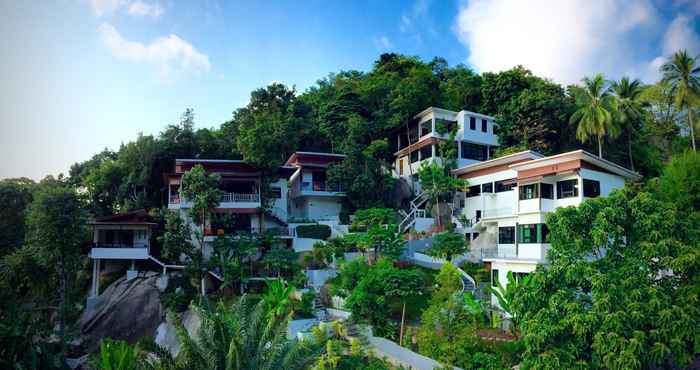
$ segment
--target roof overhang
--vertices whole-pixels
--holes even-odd
[[[541,168],[555,166],[573,161],[582,161],[611,173],[625,178],[626,179],[636,181],[643,177],[635,172],[625,168],[612,162],[596,156],[583,150],[574,151],[532,160],[525,162],[512,164],[508,167],[519,172]]]
[[[509,165],[520,162],[529,163],[528,161],[544,158],[543,154],[530,150],[524,151],[485,161],[472,164],[453,170],[452,173],[456,175],[462,175],[477,171],[500,166]]]

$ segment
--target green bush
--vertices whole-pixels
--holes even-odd
[[[307,238],[324,240],[328,239],[331,235],[331,230],[330,226],[326,225],[301,225],[296,227],[296,233],[297,237],[303,238]]]

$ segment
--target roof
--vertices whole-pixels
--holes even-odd
[[[508,165],[520,162],[525,162],[545,157],[541,154],[531,150],[527,150],[485,161],[472,164],[453,170],[452,173],[456,175],[461,175],[476,171],[499,166]]]
[[[144,208],[132,211],[113,215],[96,217],[92,220],[88,221],[88,224],[93,225],[157,225],[157,223],[153,222],[153,219]]]
[[[494,116],[491,116],[476,112],[464,110],[458,112],[446,109],[431,106],[427,108],[413,116],[414,120],[415,119],[422,117],[430,113],[437,113],[457,115],[460,113],[464,113],[466,115],[495,120]]]
[[[292,154],[285,163],[285,166],[317,166],[325,167],[332,163],[340,162],[346,158],[346,155],[334,153],[308,152],[299,151]]]
[[[509,167],[517,171],[521,171],[548,166],[573,160],[580,160],[588,163],[607,171],[630,180],[637,180],[641,179],[641,175],[624,167],[607,160],[594,155],[581,149],[573,151],[559,154],[510,165]]]
[[[197,164],[201,164],[208,173],[215,173],[231,177],[242,176],[252,176],[256,177],[261,175],[261,171],[253,165],[243,160],[206,159],[175,159],[175,171],[172,173],[165,174],[166,177],[171,176],[178,176],[189,170]],[[296,168],[292,166],[283,165],[278,167],[278,174],[282,177],[289,178]]]

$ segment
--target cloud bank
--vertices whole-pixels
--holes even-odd
[[[166,37],[160,37],[147,44],[125,39],[110,23],[101,23],[98,30],[103,45],[118,59],[129,62],[150,64],[156,67],[160,77],[168,79],[178,74],[198,72],[208,72],[211,67],[208,56],[200,52],[190,43],[173,34]]]
[[[480,71],[499,71],[508,69],[520,64],[538,74],[563,84],[576,83],[583,77],[599,72],[615,78],[625,75],[641,78],[649,82],[659,77],[658,67],[666,56],[684,47],[696,52],[700,51],[700,43],[689,16],[679,15],[665,28],[658,11],[649,0],[633,2],[622,0],[582,0],[560,1],[538,0],[523,1],[513,0],[471,0],[460,7],[454,28],[456,34],[461,43],[469,49],[468,63]],[[637,49],[643,41],[636,39],[664,33],[662,49],[649,57]],[[646,40],[649,45],[654,40]]]

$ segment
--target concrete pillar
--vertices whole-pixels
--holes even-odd
[[[92,278],[91,297],[96,297],[99,293],[99,286],[100,264],[100,259],[93,259],[93,271]]]

